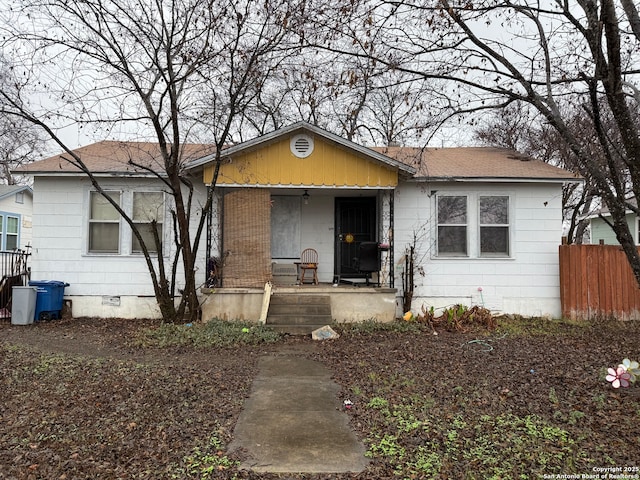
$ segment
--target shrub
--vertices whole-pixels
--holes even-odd
[[[444,309],[441,315],[436,316],[433,307],[428,310],[423,306],[421,310],[421,314],[416,318],[416,321],[427,325],[433,329],[438,328],[443,328],[448,331],[466,332],[471,326],[480,326],[492,330],[497,327],[497,322],[490,310],[476,305],[470,308],[460,304]]]

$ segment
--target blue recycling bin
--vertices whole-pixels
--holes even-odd
[[[38,281],[30,281],[28,286],[36,287],[37,292],[35,312],[34,317],[35,321],[43,320],[60,319],[63,302],[64,290],[69,284],[61,281],[53,280],[40,280]]]

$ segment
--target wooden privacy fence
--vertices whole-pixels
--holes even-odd
[[[590,319],[615,318],[623,320],[640,319],[640,290],[624,253],[620,246],[610,245],[561,245],[559,252],[560,274],[560,292],[563,317],[574,319]]]

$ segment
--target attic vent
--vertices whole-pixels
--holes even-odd
[[[301,158],[306,158],[313,152],[314,146],[313,138],[306,134],[300,134],[292,137],[290,141],[290,147],[291,151],[296,157]]]

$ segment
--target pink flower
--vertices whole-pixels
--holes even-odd
[[[608,368],[608,375],[606,376],[606,380],[611,383],[613,388],[619,388],[620,386],[624,387],[628,387],[631,376],[625,369],[625,368],[620,366],[615,369],[611,368]]]

